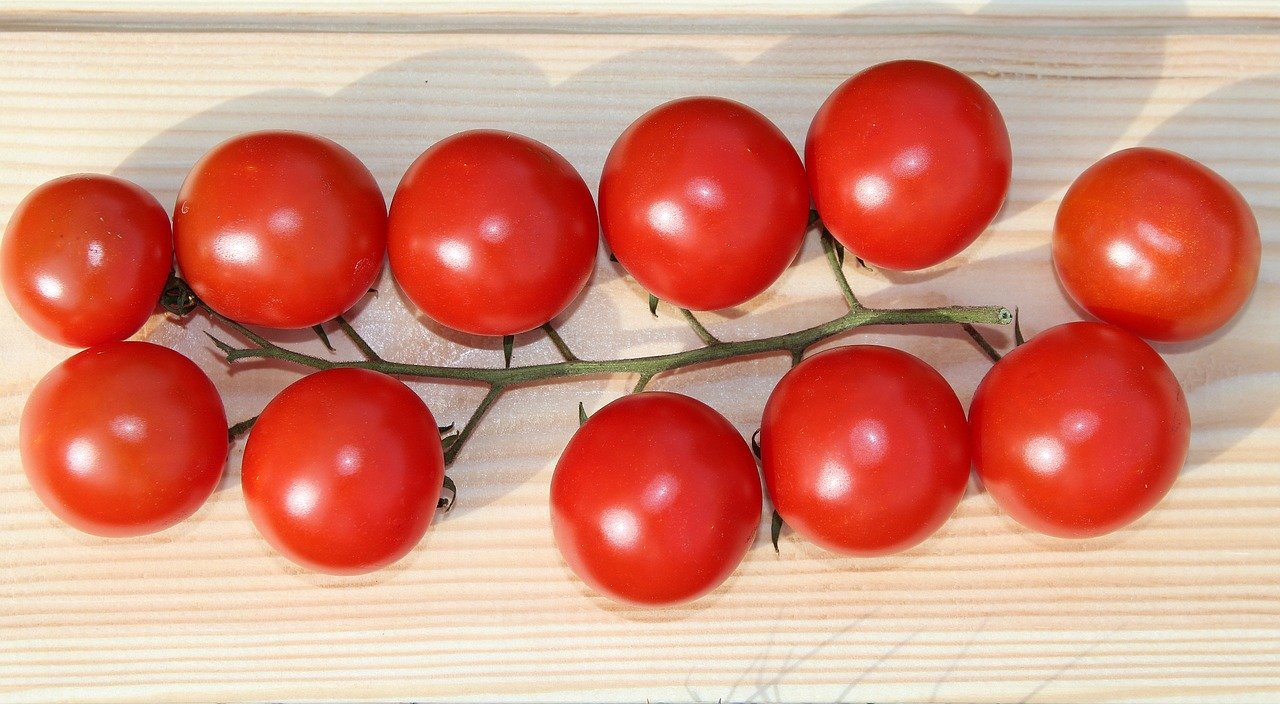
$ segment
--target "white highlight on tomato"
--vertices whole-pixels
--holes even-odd
[[[608,543],[622,549],[635,550],[640,548],[638,541],[640,530],[638,519],[632,512],[620,507],[613,507],[602,512],[600,520],[600,528],[605,539]]]

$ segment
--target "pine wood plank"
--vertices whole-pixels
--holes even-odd
[[[987,495],[971,494],[939,535],[903,555],[871,560],[838,559],[787,535],[775,556],[764,532],[733,579],[702,602],[661,612],[621,608],[587,592],[561,564],[547,528],[547,486],[556,456],[576,425],[577,401],[596,409],[625,390],[627,378],[554,384],[516,392],[501,401],[453,469],[462,501],[404,562],[372,576],[345,580],[306,574],[270,552],[247,520],[236,481],[239,444],[225,485],[192,520],[152,538],[104,542],[57,525],[27,488],[15,450],[21,405],[34,382],[69,351],[42,342],[0,308],[0,701],[198,701],[240,699],[805,700],[1270,701],[1280,694],[1280,324],[1280,71],[1280,34],[1244,13],[1220,23],[1175,22],[1176,34],[1155,33],[1132,22],[1001,20],[1000,31],[972,31],[974,20],[949,24],[946,10],[935,16],[906,14],[890,34],[738,32],[660,33],[447,33],[7,32],[0,39],[0,212],[6,218],[29,187],[66,172],[105,171],[135,179],[171,203],[186,169],[208,146],[238,131],[267,127],[305,128],[337,139],[365,159],[389,195],[406,164],[434,140],[462,129],[487,125],[526,133],[562,151],[593,184],[612,138],[635,116],[664,99],[692,93],[722,94],[757,106],[800,145],[810,116],[830,89],[857,68],[904,54],[943,61],[972,73],[994,95],[1009,121],[1017,160],[1010,202],[994,228],[954,261],[920,275],[857,274],[853,285],[868,304],[907,306],[953,302],[1019,305],[1029,334],[1076,316],[1052,282],[1046,239],[1058,198],[1073,177],[1100,155],[1135,143],[1159,144],[1201,158],[1234,182],[1254,207],[1265,235],[1262,278],[1247,313],[1208,344],[1162,348],[1186,389],[1196,425],[1189,464],[1166,502],[1128,531],[1085,543],[1066,543],[1032,535],[998,514]],[[600,357],[674,350],[697,342],[676,316],[649,317],[641,291],[601,258],[593,287],[560,328],[581,355]],[[770,334],[817,322],[839,311],[838,296],[812,242],[779,284],[736,317],[708,319],[722,337]],[[498,364],[497,345],[469,346],[416,319],[387,283],[354,321],[388,358]],[[786,360],[764,359],[679,374],[652,385],[695,395],[717,407],[748,435]],[[187,352],[215,377],[234,420],[252,415],[297,372],[271,368],[228,374],[204,338],[202,320],[180,327],[156,317],[143,336]],[[898,345],[936,364],[967,402],[987,364],[954,330],[860,331],[855,339]],[[455,386],[415,384],[442,420],[464,419],[480,392]],[[531,335],[515,351],[523,361],[553,360],[551,346]]]

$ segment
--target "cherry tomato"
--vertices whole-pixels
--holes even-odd
[[[808,226],[809,195],[801,160],[783,133],[760,113],[742,104],[721,98],[695,97],[672,101],[647,112],[630,125],[614,144],[604,165],[599,191],[601,222],[605,239],[620,264],[651,293],[678,306],[700,311],[737,306],[762,292],[780,276],[797,254]]]
[[[193,514],[207,499],[219,483],[228,449],[226,417],[216,388],[198,366],[174,350],[144,342],[109,342],[79,352],[55,367],[34,388],[22,413],[19,440],[24,470],[40,500],[59,518],[81,531],[105,537],[137,536],[165,529]]]
[[[1257,222],[1245,200],[1225,179],[1201,164],[1177,153],[1151,148],[1130,148],[1105,157],[1080,175],[1063,197],[1055,223],[1052,254],[1057,276],[1072,299],[1092,315],[1151,340],[1183,341],[1205,336],[1226,324],[1246,303],[1258,278],[1261,244]]]
[[[992,223],[1006,197],[1011,177],[1011,148],[1004,120],[990,96],[973,80],[949,67],[923,61],[905,60],[879,64],[854,75],[835,90],[814,116],[806,141],[805,161],[815,206],[832,235],[865,262],[888,269],[913,270],[938,264],[966,248]]]
[[[690,601],[714,589],[737,567],[755,538],[761,516],[762,494],[754,458],[742,437],[722,415],[699,401],[675,393],[645,392],[622,397],[599,410],[577,431],[560,458],[551,481],[552,526],[557,545],[570,568],[592,588],[624,603],[654,606]]]
[[[435,420],[425,403],[403,383],[377,372],[357,369],[334,369],[313,373],[290,385],[268,404],[249,433],[242,464],[242,486],[249,513],[259,532],[282,554],[306,568],[333,574],[357,574],[376,570],[403,557],[422,539],[434,514],[444,478],[442,448]]]
[[[572,165],[546,145],[521,135],[491,130],[476,130],[453,135],[432,146],[412,164],[398,187],[391,206],[389,248],[391,269],[402,290],[427,316],[451,328],[478,335],[510,335],[537,328],[565,309],[582,291],[593,271],[598,240],[598,220],[590,190]]]
[[[372,174],[352,153],[326,138],[297,132],[267,131],[240,135],[219,144],[201,158],[181,186],[174,215],[174,237],[179,268],[195,293],[215,311],[239,322],[276,328],[304,328],[331,320],[358,302],[379,275],[386,249],[386,203]]]
[[[975,465],[987,491],[1002,509],[1026,527],[1057,537],[1082,538],[1105,534],[1131,523],[1152,508],[1171,488],[1183,464],[1189,443],[1190,421],[1187,404],[1177,380],[1159,355],[1139,338],[1119,328],[1102,323],[1078,322],[1055,326],[1004,356],[980,383],[970,409]]]
[[[41,336],[66,346],[85,347],[125,339],[139,330],[153,312],[172,267],[173,253],[172,235],[168,215],[155,198],[136,184],[107,175],[81,174],[55,179],[36,188],[17,206],[9,222],[0,252],[0,266],[6,295],[21,319]]]
[[[908,353],[885,347],[865,345],[835,348],[805,359],[782,378],[766,403],[760,435],[762,466],[767,490],[784,522],[804,537],[829,550],[851,555],[872,556],[905,550],[933,534],[953,512],[963,494],[970,470],[970,440],[963,408],[947,381],[930,366]]]

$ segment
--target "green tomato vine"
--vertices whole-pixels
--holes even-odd
[[[512,388],[555,379],[618,374],[635,374],[634,392],[642,391],[657,375],[690,366],[774,353],[787,353],[796,365],[807,349],[820,342],[865,325],[959,324],[994,361],[1000,354],[972,327],[976,324],[1001,325],[1011,323],[1015,317],[1003,306],[947,306],[928,308],[879,309],[862,305],[854,294],[844,272],[844,250],[814,217],[813,224],[819,228],[825,257],[848,309],[837,318],[798,331],[756,339],[729,341],[718,339],[687,308],[678,310],[702,342],[701,347],[668,354],[605,360],[589,360],[578,357],[550,323],[541,328],[563,358],[561,362],[511,367],[512,337],[504,338],[504,367],[452,367],[404,363],[383,359],[342,316],[332,322],[362,354],[363,360],[337,360],[304,353],[277,345],[246,326],[217,313],[197,297],[186,283],[174,275],[167,286],[160,305],[180,318],[199,310],[249,343],[240,348],[209,332],[208,335],[229,364],[248,359],[277,359],[316,370],[339,368],[362,368],[396,376],[426,379],[471,381],[487,387],[487,393],[459,431],[452,424],[441,428],[446,466],[453,463],[485,414],[504,392]],[[255,418],[232,425],[229,435],[233,438],[249,430]],[[331,351],[327,335],[318,325],[317,333]],[[656,315],[658,300],[650,296],[650,310]],[[452,491],[452,483],[446,479],[446,489]]]

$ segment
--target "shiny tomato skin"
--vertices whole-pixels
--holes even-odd
[[[20,202],[10,219],[0,251],[0,270],[6,295],[22,321],[44,338],[70,347],[86,347],[127,338],[137,332],[153,312],[173,264],[172,233],[167,213],[151,194],[131,182],[106,175],[80,174],[57,178],[36,188]]]
[[[602,230],[606,241],[619,263],[647,290],[661,299],[692,310],[715,310],[739,305],[767,289],[796,257],[808,226],[809,196],[802,161],[784,134],[764,116],[750,107],[723,98],[693,97],[675,100],[652,109],[630,125],[612,146],[604,166],[599,191]]]
[[[1156,505],[1172,486],[1183,464],[1189,444],[1190,416],[1181,387],[1161,357],[1138,337],[1115,326],[1092,322],[1072,322],[1049,329],[1004,356],[979,384],[970,409],[975,466],[987,492],[1006,513],[1032,530],[1063,538],[1085,538],[1106,534],[1128,525]]]
[[[261,534],[285,557],[311,570],[338,575],[360,574],[376,570],[402,558],[421,540],[434,516],[444,477],[443,453],[435,420],[425,403],[404,384],[387,375],[361,369],[333,369],[313,373],[288,386],[266,406],[250,432],[242,462],[242,487],[251,518]]]
[[[390,218],[389,255],[392,272],[403,291],[428,317],[451,328],[473,334],[499,336],[524,332],[539,327],[564,310],[581,293],[593,271],[599,238],[598,216],[589,188],[571,164],[551,148],[525,136],[494,130],[476,130],[456,134],[433,145],[410,166],[393,197]]]
[[[376,180],[356,156],[329,139],[300,132],[266,131],[238,135],[214,147],[196,163],[180,189],[174,214],[174,238],[179,269],[195,293],[216,312],[242,323],[282,329],[303,328],[326,322],[346,311],[364,296],[381,271],[386,249],[387,207]]]
[[[1064,195],[1055,220],[1052,253],[1058,279],[1073,300],[1092,315],[1150,340],[1185,341],[1205,336],[1222,327],[1246,304],[1258,277],[1262,246],[1256,219],[1240,193],[1222,177],[1200,163],[1174,152],[1141,146],[1117,152],[1100,160],[1079,176]]]
[[[762,493],[754,459],[742,436],[722,415],[694,398],[668,392],[643,392],[622,397],[596,412],[575,434],[559,460],[551,481],[550,498],[553,534],[567,565],[589,586],[615,600],[633,605],[662,606],[693,600],[720,585],[738,565],[755,538],[761,517]]]
[[[849,555],[870,556],[887,554],[911,548],[935,532],[953,512],[964,493],[970,470],[970,440],[963,407],[945,379],[929,365],[906,352],[882,346],[860,345],[826,350],[802,361],[782,378],[766,404],[759,439],[765,485],[778,513],[799,535],[829,550]]]
[[[144,342],[108,342],[79,352],[52,369],[34,388],[21,415],[19,442],[24,470],[40,500],[60,519],[83,532],[106,537],[131,537],[163,530],[190,516],[209,498],[220,480],[228,450],[227,421],[216,387],[196,364],[174,350]]]
[[[957,254],[975,240],[995,218],[1006,197],[1011,178],[1012,156],[1007,128],[997,105],[976,82],[954,69],[927,61],[905,60],[879,64],[850,77],[830,95],[813,118],[805,145],[805,163],[815,206],[828,230],[851,252],[873,265],[892,270],[915,270],[935,265]]]

